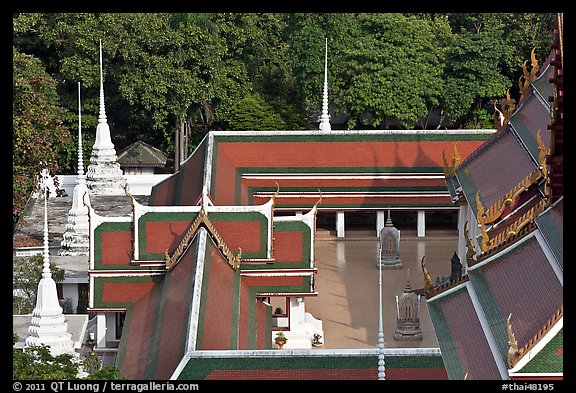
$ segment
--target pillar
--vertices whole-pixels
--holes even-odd
[[[417,236],[420,237],[425,237],[425,211],[423,210],[418,210],[417,223]]]
[[[336,213],[336,234],[338,238],[344,238],[345,236],[345,215],[343,211],[340,211]]]
[[[96,318],[97,318],[96,323],[96,338],[95,336],[96,343],[96,347],[101,348],[105,348],[106,346],[106,314],[104,313],[97,313]]]
[[[377,211],[376,224],[376,236],[379,237],[380,235],[380,233],[385,224],[385,212],[383,211]]]

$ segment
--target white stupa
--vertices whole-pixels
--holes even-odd
[[[56,284],[52,277],[50,270],[48,236],[47,203],[46,194],[45,192],[44,203],[44,255],[42,277],[38,285],[36,305],[32,313],[32,319],[28,330],[29,334],[25,341],[26,347],[45,345],[49,347],[52,355],[57,356],[63,354],[74,354],[74,347],[71,335],[67,330],[67,324],[61,307],[58,300]],[[48,170],[43,170],[43,183],[48,175]]]
[[[328,94],[327,71],[327,44],[328,40],[326,37],[325,63],[324,82],[323,96],[322,109],[322,114],[319,119],[320,120],[319,129],[321,131],[331,131],[330,117],[328,107]]]
[[[89,247],[89,227],[88,208],[84,203],[90,206],[88,188],[86,184],[86,175],[84,174],[82,145],[81,120],[80,81],[78,82],[79,118],[78,141],[78,174],[75,187],[73,193],[73,201],[72,208],[69,210],[66,231],[64,232],[59,255],[88,255]]]
[[[95,142],[93,146],[89,165],[86,178],[87,180],[87,186],[93,195],[124,195],[124,187],[126,183],[126,179],[122,176],[122,171],[118,162],[115,148],[111,140],[110,129],[107,123],[107,118],[105,113],[102,66],[102,46],[100,40],[100,110]]]

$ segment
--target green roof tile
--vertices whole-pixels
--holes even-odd
[[[563,328],[558,331],[558,333],[518,372],[520,373],[563,373]]]

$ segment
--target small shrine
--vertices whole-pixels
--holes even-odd
[[[402,264],[399,253],[400,245],[400,231],[393,226],[391,218],[390,209],[388,209],[388,216],[385,225],[380,232],[380,240],[378,261],[377,266],[386,269],[402,269]]]
[[[451,259],[451,270],[450,281],[454,280],[458,278],[462,275],[462,265],[458,256],[456,252],[455,251]]]
[[[423,340],[420,326],[419,315],[420,295],[418,295],[412,290],[409,279],[409,268],[408,270],[408,278],[404,289],[404,293],[400,296],[396,296],[397,319],[397,326],[394,335],[394,340]]]

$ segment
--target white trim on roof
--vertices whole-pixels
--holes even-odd
[[[482,135],[495,133],[496,129],[467,129],[445,130],[412,130],[409,129],[405,130],[335,130],[327,131],[293,130],[271,131],[210,131],[209,135],[218,136],[275,136],[288,135],[317,136],[324,135],[330,137],[337,135],[351,136],[366,135]]]
[[[514,376],[527,375],[525,374],[516,373],[520,370],[535,356],[554,338],[563,327],[563,316],[562,316],[537,344],[524,355],[513,368],[509,370],[510,376]],[[545,374],[536,373],[535,375],[539,376],[543,376]]]
[[[473,305],[474,309],[479,320],[484,334],[486,338],[492,354],[499,371],[502,380],[506,380],[509,378],[507,365],[504,361],[499,351],[494,337],[490,328],[490,326],[483,309],[471,282],[469,280],[465,285]]]

